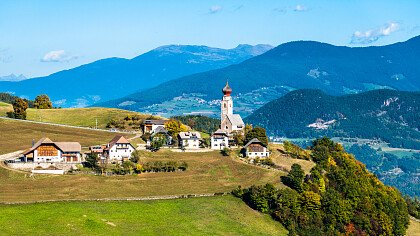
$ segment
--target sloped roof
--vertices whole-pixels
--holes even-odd
[[[166,120],[145,120],[144,119],[143,124],[160,125],[163,125],[168,121]]]
[[[201,134],[198,132],[192,132],[188,131],[190,132],[181,132],[179,133],[179,137],[182,139],[201,139]]]
[[[59,149],[64,152],[81,152],[81,147],[80,143],[76,142],[54,142],[48,138],[44,137],[45,138],[42,138],[37,142],[30,148],[26,150],[21,154],[26,155],[31,152],[38,148],[40,145],[45,144],[52,144],[56,146]]]
[[[240,125],[244,126],[244,123],[240,115],[238,114],[228,114],[227,117],[232,124],[232,125],[237,126],[242,126]]]
[[[116,135],[109,143],[108,147],[105,149],[107,150],[111,149],[114,145],[118,143],[119,144],[128,144],[132,145],[131,144],[124,136],[120,135]]]
[[[55,142],[55,143],[58,147],[60,149],[64,152],[81,152],[81,147],[80,143],[76,142]]]
[[[168,133],[168,129],[167,131],[164,127],[160,126],[158,127],[154,130],[153,134],[163,133],[167,134]]]
[[[219,129],[215,131],[212,135],[224,135],[228,136],[227,133],[222,130],[223,129]]]
[[[244,147],[245,148],[247,148],[249,145],[254,144],[260,144],[265,147],[266,147],[266,145],[262,143],[259,139],[255,138],[254,138],[248,142]]]

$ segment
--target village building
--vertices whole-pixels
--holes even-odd
[[[123,136],[121,135],[117,135],[109,142],[103,150],[103,158],[108,160],[108,162],[115,162],[115,161],[119,162],[129,160],[129,157],[130,159],[132,153],[135,149],[131,143]]]
[[[181,148],[184,149],[198,149],[200,148],[201,136],[199,132],[193,132],[190,131],[186,132],[180,132],[178,136],[180,149]]]
[[[221,150],[225,148],[229,148],[229,139],[227,133],[223,131],[220,129],[219,129],[211,135],[211,149],[217,150]]]
[[[23,160],[21,161],[27,162],[44,163],[42,162],[59,163],[78,163],[82,162],[81,147],[80,143],[76,142],[54,142],[48,138],[42,138],[31,147],[23,152]]]
[[[162,127],[160,128],[164,128],[164,126],[167,121],[168,120],[144,120],[142,124],[142,129],[143,133],[148,133],[153,134],[157,128]]]
[[[245,126],[244,122],[239,114],[233,114],[233,100],[231,95],[232,91],[232,90],[227,82],[225,86],[222,90],[223,94],[224,94],[221,103],[221,122],[220,129],[225,132],[230,136],[234,131],[238,132],[242,132],[244,130]]]
[[[167,130],[163,127],[157,127],[154,131],[151,136],[151,139],[152,141],[156,139],[158,134],[163,135],[165,137],[166,141],[165,145],[171,145],[172,143],[172,138],[169,134],[168,130]],[[149,141],[149,145],[150,147],[150,143]]]
[[[268,149],[266,145],[256,138],[255,138],[251,140],[244,146],[242,151],[243,151],[244,156],[250,158],[254,158],[258,157],[261,158],[265,158],[269,157],[270,154]]]
[[[211,138],[211,149],[222,149],[219,144],[223,144],[224,147],[228,147],[230,145],[226,142],[224,136],[222,139],[221,133],[223,133],[227,136],[228,142],[230,139],[232,144],[233,140],[233,133],[243,133],[244,131],[245,125],[240,115],[238,114],[233,114],[233,99],[231,95],[232,91],[227,81],[226,86],[222,89],[223,97],[221,101],[221,120],[220,129],[213,134]]]

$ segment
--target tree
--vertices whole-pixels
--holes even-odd
[[[165,129],[168,130],[169,134],[173,137],[175,137],[181,132],[185,132],[188,130],[186,126],[179,121],[174,119],[170,119],[169,121],[165,123]]]
[[[281,179],[284,184],[297,191],[300,192],[303,190],[303,180],[305,175],[300,165],[295,163],[291,166],[291,170],[287,176],[282,176]]]
[[[27,103],[24,99],[20,98],[18,98],[12,103],[14,112],[13,114],[14,118],[18,119],[22,119],[25,120],[26,118],[26,109],[28,108],[28,104]]]
[[[134,163],[138,163],[140,159],[140,152],[138,150],[134,150],[131,154],[130,161]]]
[[[231,149],[225,147],[225,149],[224,147],[221,151],[221,154],[224,156],[230,156],[231,153]]]
[[[250,141],[254,138],[256,138],[260,141],[265,145],[268,145],[268,138],[266,134],[266,130],[264,128],[260,127],[255,127],[250,131],[246,133],[245,139],[245,143],[249,142]]]
[[[163,134],[156,134],[152,139],[151,145],[151,149],[152,151],[156,151],[160,149],[165,143],[166,145],[167,140],[165,135]]]
[[[49,109],[53,108],[52,103],[47,95],[43,94],[42,95],[38,95],[35,99],[34,103],[34,107],[38,109]]]
[[[241,132],[233,131],[232,133],[235,144],[239,146],[243,146],[245,143],[244,144],[245,138],[245,137]]]
[[[210,147],[211,143],[211,139],[209,138],[203,138],[201,144],[200,142],[200,146],[203,148],[207,148]]]

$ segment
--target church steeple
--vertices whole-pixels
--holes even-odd
[[[232,94],[232,89],[230,87],[228,83],[228,81],[227,81],[225,86],[222,90],[222,91],[225,96],[230,96],[231,92]]]
[[[222,91],[224,95],[221,102],[221,120],[222,120],[228,115],[234,114],[233,113],[233,101],[231,96],[232,90],[229,85],[227,80],[225,87],[222,90]]]

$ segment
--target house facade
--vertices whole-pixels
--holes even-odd
[[[116,162],[114,161],[120,162],[128,160],[131,156],[132,153],[135,149],[132,145],[125,137],[121,135],[117,135],[109,142],[103,150],[103,158],[107,159],[109,163],[110,162]]]
[[[227,133],[222,131],[223,130],[219,129],[211,135],[211,149],[217,150],[221,150],[225,148],[229,148],[229,139]]]
[[[164,128],[164,126],[167,121],[168,120],[144,120],[142,124],[142,129],[143,133],[148,133],[153,134],[157,128],[162,127],[160,128]]]
[[[270,153],[266,145],[256,138],[255,138],[251,140],[244,146],[243,151],[244,156],[250,158],[257,158],[255,157],[264,158],[268,158],[270,155]]]
[[[42,138],[31,147],[23,152],[23,161],[26,162],[45,163],[43,162],[58,163],[82,163],[81,147],[80,143],[76,142],[54,142],[48,138]]]
[[[199,132],[193,132],[190,131],[186,132],[180,132],[178,136],[180,149],[181,148],[190,149],[198,149],[200,148],[201,136]]]

